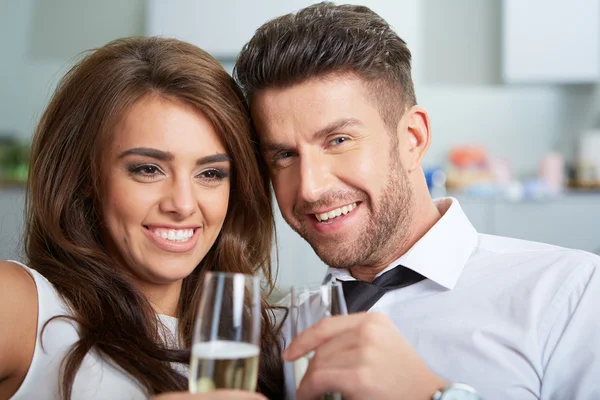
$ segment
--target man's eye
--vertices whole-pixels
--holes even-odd
[[[275,155],[274,159],[276,160],[280,160],[288,158],[293,156],[294,154],[293,152],[289,151],[283,151],[285,152],[281,152]]]
[[[348,140],[348,138],[346,137],[338,137],[330,141],[330,144],[333,145],[338,145]]]

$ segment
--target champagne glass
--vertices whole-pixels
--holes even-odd
[[[335,281],[318,284],[299,286],[292,286],[291,291],[291,304],[290,311],[292,340],[304,330],[314,325],[322,319],[335,315],[347,315],[347,308],[341,284]],[[293,364],[294,378],[297,389],[308,367],[310,360],[313,355],[312,351],[296,360]],[[337,393],[328,393],[322,396],[322,400],[342,400],[341,394]]]
[[[220,389],[238,389],[252,391],[256,391],[260,348],[260,278],[256,276],[228,273],[208,272],[204,280],[202,293],[194,329],[190,366],[189,389],[191,393],[202,393]]]

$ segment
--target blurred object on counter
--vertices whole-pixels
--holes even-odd
[[[522,201],[525,197],[525,191],[524,186],[521,182],[517,181],[512,181],[506,188],[503,193],[505,198],[510,201],[515,202]]]
[[[532,179],[529,179],[522,182],[514,181],[504,193],[504,198],[510,201],[516,202],[519,201],[529,201],[527,200],[539,201],[552,199],[558,197],[556,196],[562,192],[556,190],[541,179],[536,178]]]
[[[486,150],[481,146],[459,146],[450,150],[449,157],[449,165],[446,172],[446,188],[454,190],[462,190],[478,186],[488,186],[494,182],[494,173],[489,167],[489,162]]]
[[[26,182],[28,173],[29,153],[30,149],[29,144],[17,140],[14,136],[2,135],[0,138],[0,186],[22,185]]]
[[[546,188],[554,193],[559,193],[563,191],[565,180],[565,163],[564,158],[560,153],[554,152],[550,152],[543,157],[538,168],[538,175],[541,182],[548,187]]]
[[[445,197],[447,193],[446,190],[446,174],[440,166],[435,166],[437,167],[425,168],[424,171],[427,185],[430,193],[433,198]]]
[[[506,159],[495,157],[490,157],[489,163],[490,169],[493,173],[495,182],[498,186],[503,187],[507,187],[513,180],[512,168],[510,162]]]
[[[485,169],[478,170],[470,169],[463,170],[450,165],[447,170],[446,178],[447,180],[447,189],[460,190],[473,185],[484,184],[491,184],[494,180],[494,176],[492,171]]]
[[[482,146],[472,145],[460,146],[451,149],[449,156],[451,164],[460,169],[482,169],[487,167],[488,158],[486,149]]]
[[[576,169],[577,170],[575,182],[570,183],[572,186],[580,188],[593,188],[600,189],[600,130],[590,130],[581,135],[579,144],[578,159]]]
[[[462,146],[451,149],[449,156],[449,163],[446,173],[446,187],[450,190],[459,191],[470,196],[481,197],[493,197],[498,196],[514,202],[530,200],[538,201],[552,198],[563,192],[565,177],[565,163],[562,155],[554,152],[546,154],[540,162],[537,176],[520,181],[513,176],[512,167],[509,160],[489,155],[484,147],[478,146]]]

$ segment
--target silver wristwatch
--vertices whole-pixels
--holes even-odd
[[[449,386],[441,391],[437,391],[433,396],[433,400],[484,400],[477,392],[474,388],[468,385],[459,383],[454,383]]]

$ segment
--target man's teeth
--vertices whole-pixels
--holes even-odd
[[[356,203],[352,203],[352,204],[335,209],[328,212],[327,213],[315,214],[316,219],[319,221],[326,221],[326,220],[334,218],[341,215],[344,215],[353,210],[357,205]]]
[[[194,229],[175,230],[173,229],[154,229],[153,232],[156,235],[162,238],[170,241],[181,242],[186,242],[192,237],[194,233]]]

